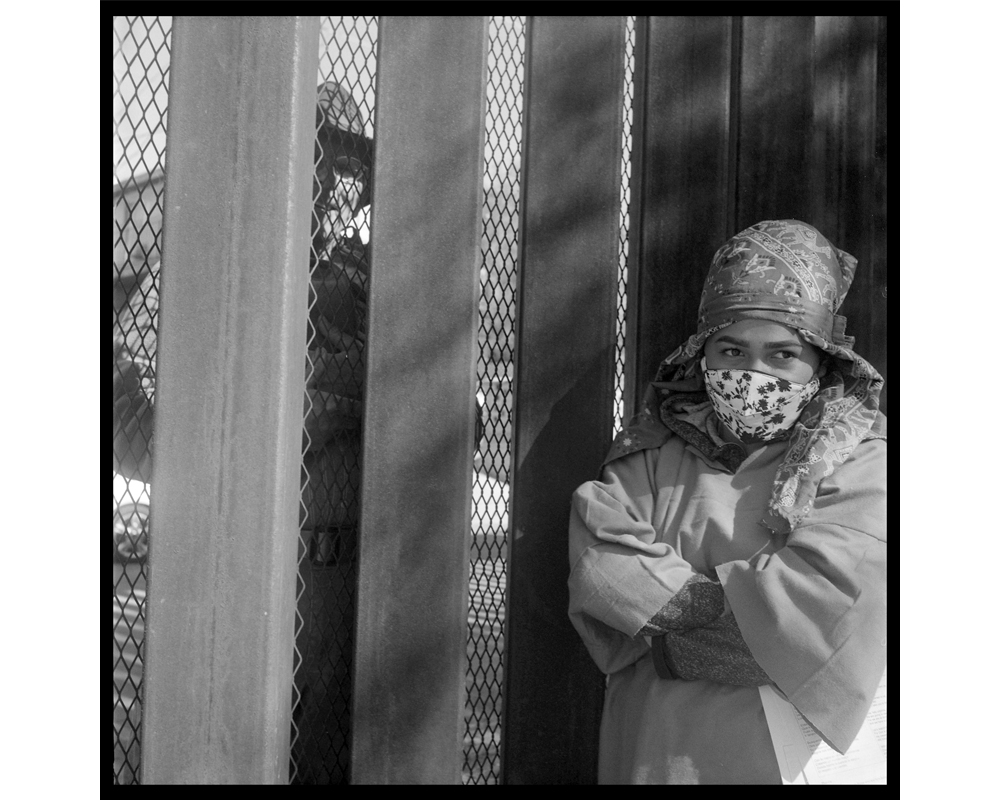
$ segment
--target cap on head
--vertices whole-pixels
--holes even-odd
[[[337,130],[365,138],[364,120],[358,107],[349,91],[339,83],[330,81],[322,84],[318,87],[318,96],[316,122],[318,128],[325,128],[330,131]]]
[[[361,176],[364,187],[359,207],[366,205],[370,200],[370,173],[372,158],[372,142],[365,134],[365,120],[350,91],[339,82],[329,81],[319,85],[316,111],[317,141],[320,148],[333,160],[342,155],[354,159],[361,164]]]

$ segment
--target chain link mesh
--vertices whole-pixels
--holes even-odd
[[[623,133],[622,138],[620,240],[617,304],[615,367],[615,403],[614,434],[618,432],[626,421],[625,416],[624,384],[625,380],[627,291],[629,238],[629,227],[632,133],[635,59],[634,55],[635,37],[635,16],[626,16],[626,40],[623,100]]]
[[[313,232],[306,394],[290,783],[347,783],[349,779],[350,710],[359,495],[368,244],[377,26],[376,17],[323,17],[321,30]],[[115,244],[114,248],[115,432],[115,783],[138,783],[149,482],[170,35],[170,17],[115,17]],[[472,526],[464,784],[497,784],[500,779],[500,732],[514,332],[525,37],[525,17],[491,17],[490,31],[483,252],[480,311],[479,401],[486,425],[476,461]],[[634,18],[628,16],[616,367],[616,430],[621,424],[626,298]]]
[[[370,193],[377,32],[376,17],[323,17],[321,21],[319,81],[309,304],[306,412],[303,452],[300,554],[298,576],[290,777],[292,784],[349,783],[351,687],[357,572],[357,526],[360,509],[361,409],[363,390],[368,266],[368,212]]]
[[[487,419],[485,436],[480,448],[474,485],[473,534],[471,557],[466,724],[463,783],[477,785],[499,783],[501,727],[508,511],[514,335],[525,40],[525,17],[491,17],[488,60],[483,265],[481,273],[479,395]],[[635,17],[626,17],[627,36],[625,62],[620,240],[617,302],[615,431],[622,425],[629,213]]]
[[[156,361],[156,331],[164,182],[163,171],[165,148],[171,17],[113,17],[114,42],[113,61],[114,88],[113,185],[114,419],[114,510],[113,521],[114,639],[113,783],[139,784],[143,650],[149,526],[149,477]]]
[[[500,779],[500,735],[501,727],[509,481],[518,223],[525,46],[525,17],[490,17],[485,158],[485,190],[479,331],[480,351],[478,359],[479,400],[486,426],[476,459],[469,596],[466,726],[464,749],[463,783],[475,785],[497,784]]]

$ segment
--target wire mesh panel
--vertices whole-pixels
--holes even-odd
[[[508,490],[510,461],[514,323],[516,284],[519,181],[520,177],[525,21],[523,17],[492,17],[490,23],[490,48],[488,56],[483,263],[481,270],[479,398],[486,429],[476,458],[470,577],[466,724],[463,782],[467,784],[496,784],[500,778],[500,735],[504,608]]]
[[[377,19],[373,17],[323,17],[320,46],[308,354],[304,367],[307,384],[290,773],[292,783],[344,783],[349,781],[351,682],[356,571],[368,253],[368,213],[371,196]],[[114,220],[115,548],[114,782],[138,783],[139,765],[144,611],[159,272],[170,35],[170,17],[115,17],[115,133]],[[500,782],[500,734],[508,487],[510,466],[512,378],[525,35],[524,17],[493,17],[490,31],[483,253],[478,402],[485,425],[476,462],[472,532],[464,783],[489,784]],[[627,241],[633,18],[629,18],[623,170],[617,384],[622,381]],[[616,428],[621,422],[621,400],[616,404]]]
[[[629,237],[629,203],[631,195],[631,163],[635,57],[635,16],[626,16],[626,35],[622,151],[621,172],[622,176],[621,189],[620,249],[617,303],[617,321],[615,367],[616,392],[615,397],[615,418],[614,431],[616,435],[626,421],[624,395],[625,385],[627,296]]]
[[[113,369],[114,489],[113,541],[114,619],[114,742],[113,779],[116,784],[139,783],[143,648],[148,546],[151,448],[156,367],[156,335],[164,179],[164,167],[171,17],[113,17],[114,40],[113,231],[114,365]]]
[[[506,587],[506,538],[508,521],[514,333],[525,41],[525,17],[492,17],[490,25],[489,79],[486,127],[486,159],[482,288],[480,315],[479,397],[486,421],[485,435],[480,444],[474,487],[473,542],[471,553],[470,601],[464,782],[468,784],[497,784],[501,778],[499,748],[502,704],[504,595]],[[616,431],[622,424],[624,365],[630,159],[633,70],[634,17],[627,17],[628,44],[626,59],[622,202],[621,217],[616,365]]]
[[[306,408],[303,453],[303,480],[291,745],[290,782],[296,784],[349,783],[351,684],[357,572],[357,526],[360,508],[361,408],[363,394],[367,283],[369,259],[368,238],[377,27],[375,17],[324,17],[321,21],[312,241]]]

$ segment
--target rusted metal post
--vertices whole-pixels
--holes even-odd
[[[143,783],[287,783],[304,381],[309,232],[319,26],[317,17],[175,17],[173,29],[159,353],[148,607],[142,770]]]
[[[380,21],[376,110],[377,137],[374,180],[360,536],[354,688],[352,783],[459,783],[461,778],[469,553],[480,254],[482,226],[487,17],[385,17]]]
[[[597,775],[597,739],[604,682],[569,621],[567,533],[570,497],[577,485],[596,476],[611,439],[614,409],[614,358],[619,231],[625,28],[623,17],[532,17],[529,23],[526,66],[526,103],[514,419],[512,496],[502,757],[504,782],[520,784],[594,783]]]

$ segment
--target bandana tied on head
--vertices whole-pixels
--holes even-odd
[[[663,361],[646,395],[643,410],[616,439],[604,463],[636,451],[662,445],[673,432],[697,444],[725,465],[734,465],[732,446],[717,447],[698,424],[711,407],[700,360],[705,342],[715,332],[745,318],[774,321],[796,330],[804,341],[829,354],[827,373],[799,415],[789,423],[789,445],[783,465],[779,468],[765,524],[776,533],[788,534],[811,509],[819,482],[848,457],[864,438],[885,438],[885,418],[878,410],[878,398],[884,381],[874,367],[852,350],[854,339],[846,335],[846,318],[837,314],[854,277],[858,260],[837,248],[813,227],[796,220],[760,221],[733,237],[716,252],[704,285],[699,310],[697,331]],[[750,438],[774,438],[773,425],[766,436]]]

